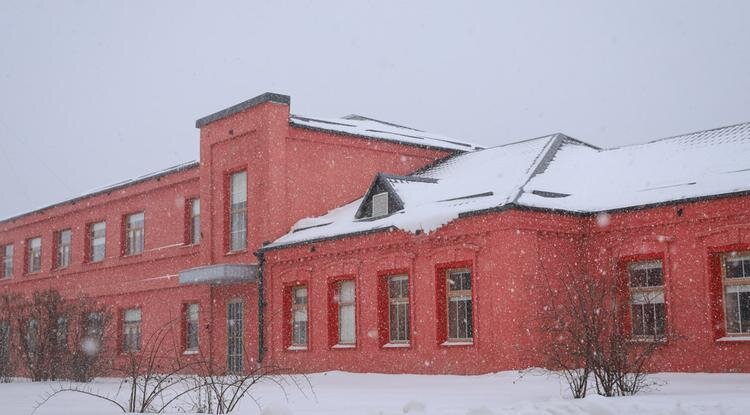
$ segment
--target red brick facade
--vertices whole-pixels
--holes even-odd
[[[110,306],[117,321],[125,308],[142,308],[144,336],[183,314],[185,303],[200,304],[200,352],[225,361],[227,349],[227,303],[235,298],[244,301],[244,344],[247,360],[256,360],[261,349],[267,361],[302,372],[329,370],[430,373],[479,373],[541,365],[532,350],[547,339],[528,329],[528,320],[544,302],[536,296],[549,270],[566,269],[593,276],[622,271],[622,265],[633,259],[658,258],[663,262],[667,322],[683,336],[669,344],[655,361],[654,369],[669,371],[750,371],[750,340],[725,338],[719,254],[750,248],[750,196],[737,196],[611,213],[608,226],[599,228],[595,217],[528,209],[510,209],[460,218],[428,235],[391,230],[265,250],[262,274],[265,297],[263,337],[259,334],[258,282],[180,284],[179,275],[184,270],[217,264],[257,264],[256,250],[286,233],[298,219],[319,215],[362,196],[378,171],[405,175],[454,153],[449,150],[300,128],[289,123],[289,100],[270,99],[200,123],[200,163],[0,222],[0,245],[14,244],[13,276],[0,280],[0,291],[26,294],[52,287],[71,297],[84,292]],[[469,269],[472,275],[473,343],[447,342],[444,270],[455,268]],[[408,275],[411,325],[409,345],[388,345],[386,277],[398,274]],[[247,171],[247,250],[228,253],[228,176],[235,171]],[[353,279],[356,289],[356,343],[351,347],[337,347],[336,280]],[[290,288],[300,285],[308,287],[308,347],[291,347]],[[145,252],[124,257],[124,216],[134,212],[145,212]],[[106,259],[96,263],[86,261],[88,224],[106,220]],[[55,269],[53,251],[55,231],[72,229],[72,262],[66,269]],[[201,200],[201,244],[189,244],[186,200]],[[42,270],[36,274],[25,273],[28,239],[39,236],[42,240]]]

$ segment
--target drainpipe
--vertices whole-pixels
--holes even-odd
[[[257,284],[258,288],[258,362],[260,363],[263,361],[266,350],[265,343],[265,306],[266,306],[263,274],[265,259],[264,253],[261,249],[254,253],[258,260]],[[267,245],[269,243],[264,241],[263,245]]]

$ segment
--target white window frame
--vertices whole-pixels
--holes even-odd
[[[142,333],[142,322],[143,314],[141,308],[130,308],[124,310],[122,316],[123,320],[122,327],[122,340],[121,351],[125,353],[135,353],[141,351]]]
[[[729,289],[739,297],[739,293],[750,292],[750,269],[744,270],[744,261],[750,260],[750,251],[742,251],[740,252],[726,253],[721,255],[721,268],[722,292],[725,332],[727,337],[750,336],[750,321],[743,322],[741,316],[737,316],[738,332],[730,331],[729,317],[728,306],[729,308],[728,295]],[[727,260],[729,259],[742,261],[743,271],[742,277],[727,277]],[[740,307],[737,307],[737,314],[741,312]]]
[[[247,249],[247,230],[248,226],[247,217],[247,171],[243,170],[229,174],[229,225],[228,229],[229,235],[229,242],[228,246],[229,252],[235,252]]]
[[[357,337],[356,282],[352,279],[342,280],[337,282],[338,312],[338,341],[337,345],[350,346],[356,346]],[[348,285],[351,284],[352,292],[352,299],[347,299],[342,295],[345,285]],[[343,316],[350,312],[351,315],[350,327],[344,327]],[[347,332],[347,331],[351,332],[350,337]]]
[[[244,369],[244,300],[237,298],[230,300],[227,304],[227,373],[242,373]]]
[[[309,340],[309,316],[308,312],[309,294],[309,289],[307,285],[298,285],[291,288],[291,346],[295,348],[307,348]],[[297,295],[304,289],[304,296]],[[298,300],[304,299],[304,303]]]
[[[42,241],[41,237],[35,237],[27,240],[27,263],[26,265],[28,274],[32,274],[41,272],[42,266]]]
[[[474,310],[473,289],[474,285],[472,271],[468,268],[447,269],[445,274],[446,296],[446,337],[448,343],[472,343],[474,339]],[[469,319],[468,307],[464,306],[464,318],[466,321],[466,330],[467,337],[457,337],[451,336],[451,328],[450,307],[452,299],[455,303],[470,301],[471,307],[471,319]],[[468,274],[471,288],[467,289],[451,290],[451,276],[456,274]],[[456,316],[456,334],[459,334],[460,325],[459,321],[460,317],[457,309]]]
[[[145,249],[145,212],[142,211],[129,214],[126,216],[125,225],[125,255],[128,256],[138,255],[143,253]]]
[[[88,256],[87,261],[92,263],[101,262],[106,258],[106,221],[92,222],[88,226]],[[101,247],[101,257],[97,257],[97,248]],[[100,227],[102,229],[96,229]]]
[[[191,245],[196,245],[200,243],[201,239],[200,221],[201,219],[201,209],[200,198],[194,198],[189,200],[188,225],[188,240]]]
[[[71,258],[72,234],[72,230],[68,228],[56,232],[56,249],[55,268],[60,269],[67,268],[71,262]],[[69,235],[66,243],[63,238],[65,234]]]
[[[2,278],[8,278],[12,277],[14,269],[13,268],[13,262],[14,248],[13,244],[7,244],[2,246],[3,264],[2,262],[3,271]]]
[[[666,336],[667,322],[665,295],[665,278],[663,264],[662,260],[631,261],[627,267],[629,295],[629,309],[631,325],[631,329],[630,336],[634,339],[660,339]],[[654,321],[653,334],[648,334],[645,318],[646,316],[646,306],[651,306],[654,317]],[[645,285],[634,285],[633,276],[633,270],[646,271],[646,278]],[[650,285],[648,272],[654,269],[659,269],[661,276],[661,285]],[[634,305],[641,307],[641,320],[638,324],[642,333],[636,333],[636,326],[635,315],[633,310]],[[663,308],[663,321],[661,325],[663,332],[657,332],[657,327],[659,327],[657,315],[657,308],[660,303]]]
[[[410,303],[409,299],[410,291],[409,277],[405,274],[388,276],[385,284],[387,284],[388,306],[388,344],[410,344],[410,339],[411,322],[410,319]],[[392,282],[398,282],[400,287],[396,297],[392,289]],[[394,317],[394,309],[395,311],[395,318],[398,323],[396,329],[396,337],[394,337],[394,329],[393,325]],[[401,283],[406,281],[406,293],[403,292]]]
[[[199,303],[187,303],[184,310],[185,316],[185,351],[190,352],[195,352],[199,350],[200,338],[200,307]]]

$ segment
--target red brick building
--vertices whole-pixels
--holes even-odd
[[[437,135],[359,116],[328,120],[290,115],[290,97],[268,93],[200,119],[200,162],[186,164],[0,222],[0,251],[4,264],[0,290],[27,295],[52,286],[71,298],[84,292],[109,306],[116,321],[110,341],[120,350],[137,349],[144,336],[178,318],[183,329],[178,340],[187,355],[208,354],[237,370],[259,359],[299,371],[333,370],[433,373],[477,373],[541,365],[532,350],[548,340],[529,329],[528,321],[545,303],[537,294],[552,269],[594,277],[614,272],[627,282],[628,328],[636,339],[675,328],[682,336],[668,344],[655,362],[656,369],[675,371],[750,371],[750,123],[613,149],[600,149],[559,134],[486,149]]]

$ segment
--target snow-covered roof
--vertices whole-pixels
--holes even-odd
[[[663,139],[641,144],[597,151],[581,145],[564,144],[555,153],[547,169],[530,180],[518,201],[521,205],[581,212],[594,212],[620,209],[702,197],[734,193],[750,189],[750,123],[740,124]],[[552,198],[541,196],[532,192],[552,192],[569,196]]]
[[[363,202],[362,198],[335,209],[320,217],[303,219],[296,223],[290,232],[272,243],[272,247],[390,228],[414,232],[418,230],[430,232],[465,214],[510,205],[586,213],[614,210],[749,191],[750,187],[750,123],[740,124],[653,141],[648,143],[609,149],[600,149],[561,134],[556,134],[457,155],[427,169],[406,177],[382,175],[403,205],[403,209],[382,218],[355,219],[355,215]]]
[[[355,216],[362,202],[361,198],[319,217],[303,219],[296,223],[290,233],[275,241],[271,246],[281,245],[384,228],[394,227],[413,232],[419,230],[427,232],[436,229],[457,218],[461,213],[492,208],[513,202],[521,188],[543,160],[544,150],[551,145],[557,135],[553,135],[458,155],[420,173],[415,177],[436,180],[406,180],[393,176],[384,176],[403,202],[403,209],[386,217],[378,219],[356,219]]]
[[[30,215],[56,207],[75,202],[120,189],[150,180],[160,178],[164,176],[199,167],[199,161],[189,161],[168,168],[153,172],[131,179],[129,179],[89,191],[79,195],[68,198],[62,201],[6,218],[0,218],[0,223],[18,219]]]
[[[458,151],[470,151],[482,148],[473,144],[441,135],[370,118],[358,115],[350,115],[339,118],[322,118],[291,115],[289,121],[291,125],[299,127],[337,133],[348,134],[373,139],[398,142],[405,144],[414,145]]]

